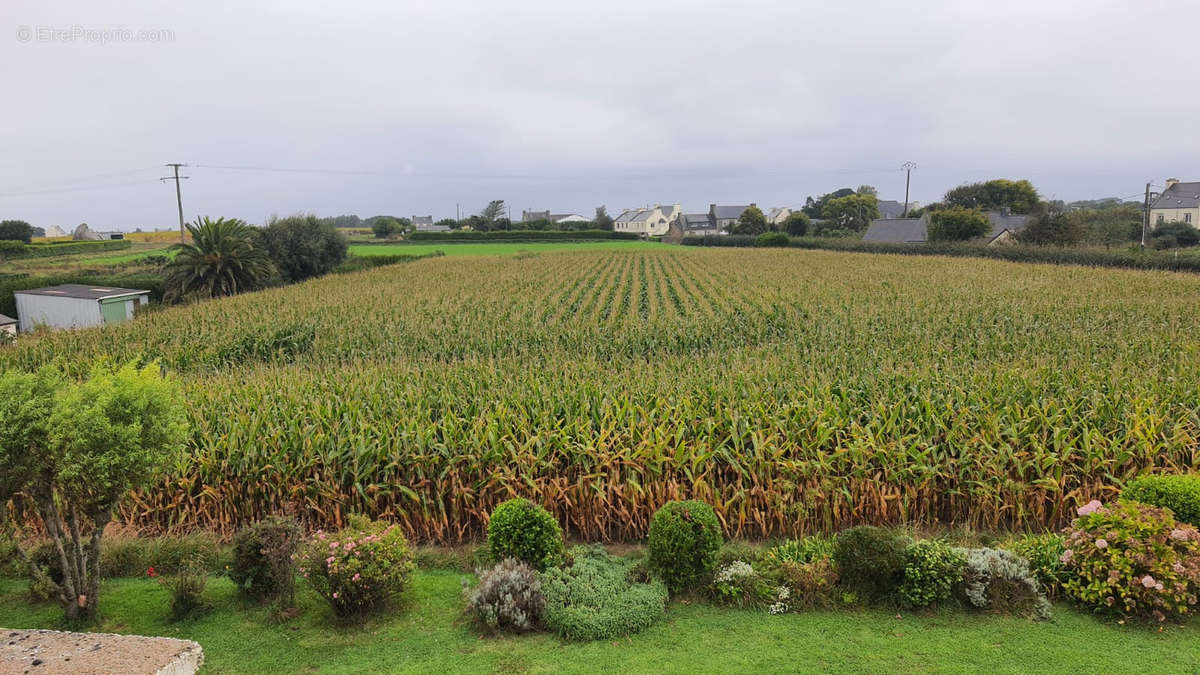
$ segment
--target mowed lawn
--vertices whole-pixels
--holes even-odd
[[[199,617],[178,622],[167,621],[167,592],[149,579],[120,579],[106,582],[101,601],[102,620],[96,631],[168,636],[196,640],[205,649],[207,673],[260,672],[562,673],[909,672],[1064,673],[1195,673],[1200,660],[1200,629],[1193,626],[1163,628],[1114,624],[1058,605],[1053,621],[1037,623],[1022,619],[950,611],[921,615],[882,610],[819,612],[775,616],[762,611],[724,609],[701,604],[671,604],[666,619],[640,634],[610,642],[567,643],[546,634],[483,639],[459,619],[461,574],[453,571],[421,571],[401,605],[383,617],[355,627],[335,627],[327,610],[313,593],[303,589],[298,600],[304,614],[285,623],[271,621],[266,610],[243,605],[228,579],[212,579],[205,596],[213,608]],[[52,603],[31,607],[24,597],[24,581],[0,580],[0,626],[7,628],[59,628],[60,609]]]
[[[422,255],[441,250],[446,256],[472,256],[513,255],[521,253],[536,253],[567,250],[639,250],[666,248],[668,245],[656,242],[638,241],[608,241],[574,242],[565,241],[561,242],[492,242],[462,243],[448,242],[381,244],[351,244],[350,251],[353,255],[363,256],[405,254]]]

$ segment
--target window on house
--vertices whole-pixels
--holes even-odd
[[[1186,215],[1185,213],[1185,218],[1184,222],[1190,224],[1192,223],[1192,215],[1191,213],[1187,213]]]
[[[1160,224],[1159,225],[1163,224],[1164,220],[1164,215],[1162,214],[1158,214],[1157,217],[1156,224]]]

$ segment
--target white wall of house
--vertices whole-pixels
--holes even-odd
[[[1200,227],[1200,208],[1153,208],[1151,211],[1151,227],[1161,224],[1173,222],[1181,222],[1190,224],[1194,227]]]

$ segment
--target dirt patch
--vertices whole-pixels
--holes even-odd
[[[44,630],[22,630],[0,629],[0,674],[18,673],[35,675],[97,673],[125,673],[133,675],[190,675],[196,672],[203,661],[203,652],[196,642],[165,638],[94,633],[74,633]]]

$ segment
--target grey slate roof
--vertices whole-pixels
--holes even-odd
[[[632,209],[624,211],[616,220],[616,222],[639,222],[647,220],[649,218],[653,211],[652,209],[643,209]]]
[[[682,214],[681,224],[684,230],[695,230],[715,228],[715,225],[711,223],[708,212],[698,214]]]
[[[893,243],[924,243],[927,239],[927,230],[925,218],[894,219],[881,218],[872,221],[867,231],[863,237],[863,241],[869,241]]]
[[[880,212],[881,219],[897,219],[902,217],[904,213],[904,205],[898,201],[892,200],[877,200],[878,207]]]
[[[545,211],[523,211],[522,216],[522,222],[529,222],[541,220],[551,220],[551,213],[546,209]]]
[[[17,291],[13,294],[41,295],[45,296],[97,300],[123,296],[131,296],[149,294],[150,290],[143,290],[104,286],[95,286],[80,284],[62,284],[62,285]]]
[[[413,216],[412,221],[413,225],[432,225],[434,222],[432,216]]]
[[[1016,232],[1024,228],[1029,219],[1029,215],[1021,215],[1005,214],[995,211],[991,211],[986,214],[991,225],[991,230],[986,236],[989,241],[994,239],[1007,229]]]
[[[0,313],[0,326],[16,324],[18,323],[18,320],[7,316]]]
[[[719,220],[734,219],[738,219],[745,210],[749,208],[749,205],[739,205],[725,206],[717,205],[712,208],[714,217]]]
[[[1169,187],[1158,197],[1151,207],[1156,209],[1169,208],[1195,208],[1200,207],[1200,182],[1180,182]]]

